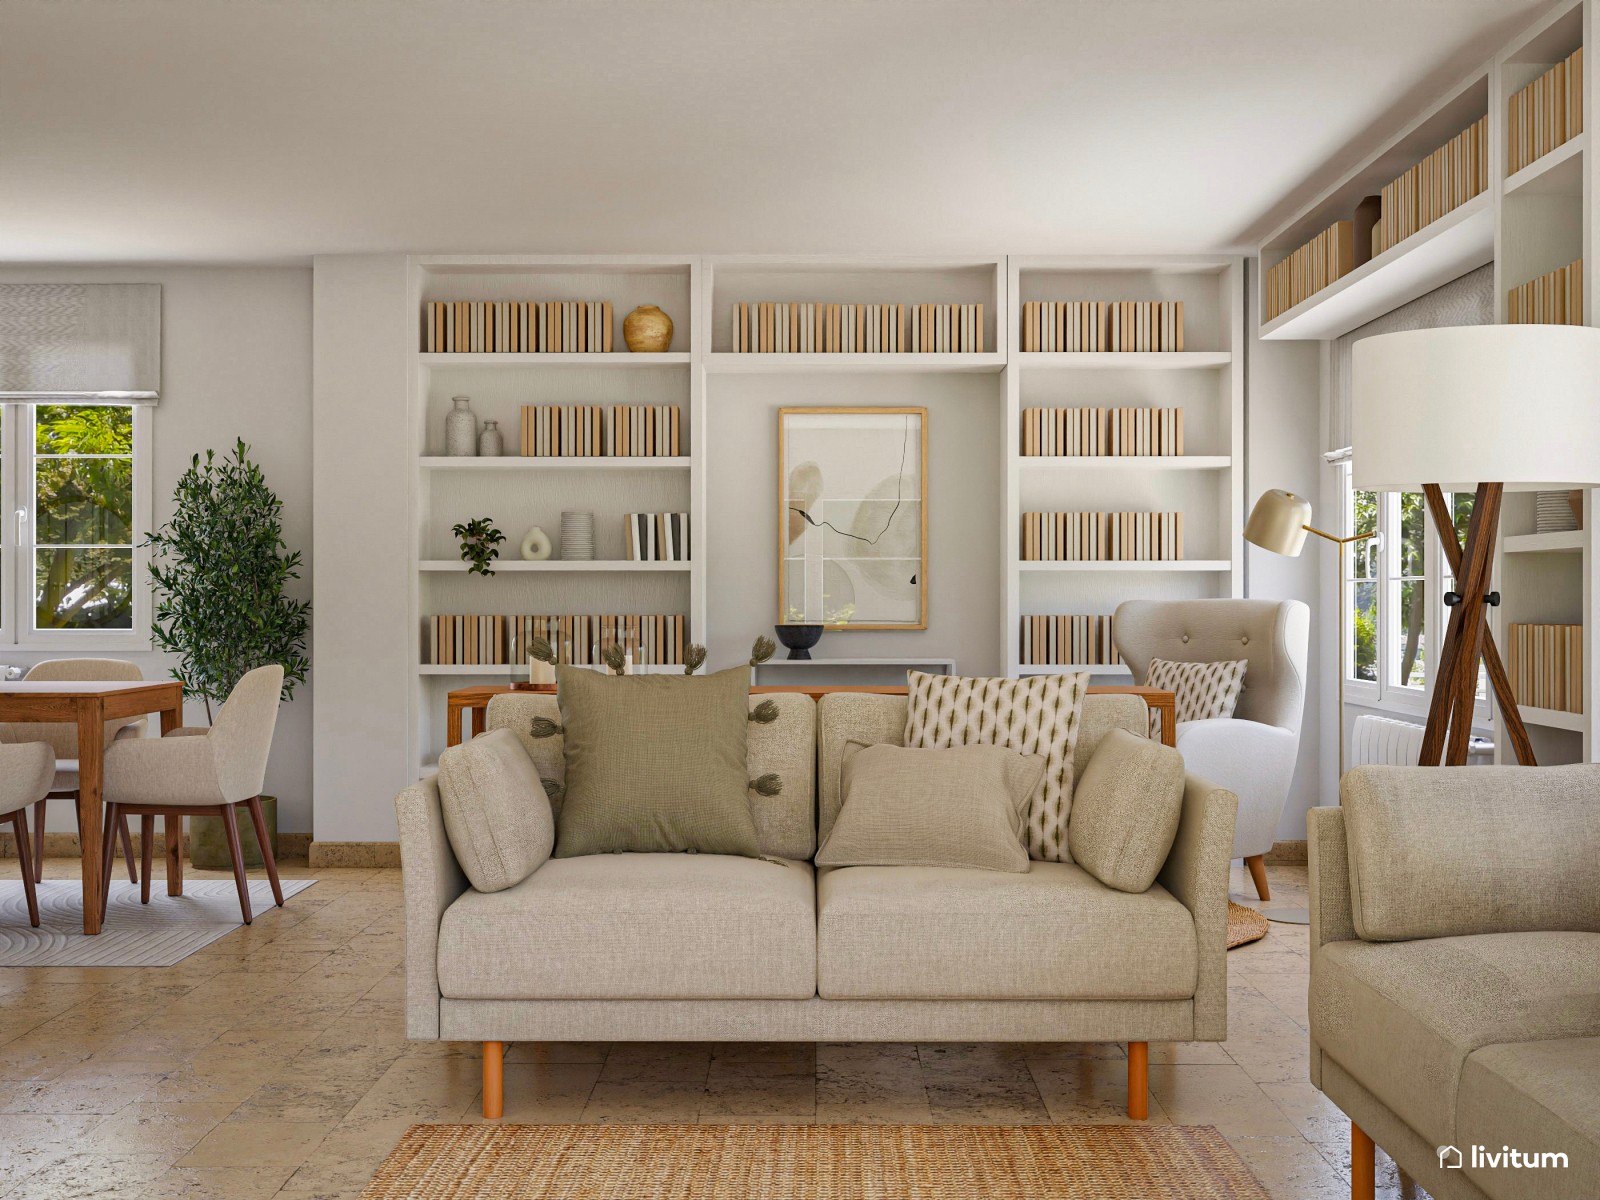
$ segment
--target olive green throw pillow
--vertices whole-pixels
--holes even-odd
[[[748,798],[747,748],[749,669],[746,665],[702,677],[657,675],[610,676],[580,667],[557,668],[558,699],[564,731],[565,793],[558,815],[554,858],[618,852],[693,852],[758,857],[761,852]]]

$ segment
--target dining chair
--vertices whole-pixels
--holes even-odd
[[[109,891],[109,869],[114,849],[114,827],[128,816],[140,816],[143,863],[142,902],[149,903],[155,817],[161,815],[165,832],[177,821],[180,839],[182,818],[192,815],[219,816],[229,848],[244,924],[253,922],[247,880],[235,817],[239,805],[249,809],[277,907],[285,903],[260,802],[282,688],[283,668],[275,664],[248,671],[236,684],[209,728],[182,727],[161,738],[124,739],[113,744],[106,754],[105,797],[107,808],[102,853],[104,886],[102,908]]]
[[[26,809],[49,791],[56,769],[55,756],[49,744],[42,742],[0,744],[0,821],[9,820],[13,827],[17,844],[19,865],[30,923],[34,928],[40,925],[35,874],[30,860]]]
[[[33,876],[37,880],[42,878],[46,809],[50,799],[71,799],[76,820],[79,780],[77,728],[69,722],[0,723],[0,742],[17,743],[45,742],[55,754],[54,778],[47,794],[34,803]],[[28,670],[23,679],[30,682],[137,681],[143,679],[139,665],[125,660],[100,658],[70,658],[40,661]],[[105,744],[108,748],[117,739],[143,737],[146,722],[144,717],[106,722]],[[128,824],[124,819],[117,828],[130,882],[139,882]]]

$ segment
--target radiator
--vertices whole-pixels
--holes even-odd
[[[1376,765],[1416,766],[1419,759],[1424,727],[1415,723],[1371,715],[1361,715],[1354,722],[1349,766]],[[1493,743],[1484,738],[1472,737],[1468,746],[1467,765],[1490,765],[1493,758]]]

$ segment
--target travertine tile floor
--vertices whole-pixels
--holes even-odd
[[[402,1029],[403,923],[398,870],[308,869],[301,863],[284,873],[319,878],[319,884],[171,969],[0,969],[0,1200],[202,1197],[236,1200],[354,1197],[411,1122],[478,1120],[479,1086],[477,1047],[405,1042]],[[508,1053],[505,1118],[512,1121],[579,1122],[670,1121],[1093,1122],[1121,1120],[1125,1101],[1124,1050],[1117,1045],[517,1045]],[[1230,1038],[1226,1043],[1151,1046],[1151,1121],[1213,1124],[1232,1142],[1275,1198],[1311,1200],[1347,1196],[1347,1121],[1306,1080],[1307,930],[1275,924],[1266,940],[1230,953]],[[1274,904],[1305,905],[1304,867],[1274,867]],[[1403,1194],[1392,1165],[1382,1160],[1383,1195]],[[71,875],[75,862],[47,862],[47,878]],[[1250,886],[1237,870],[1232,886],[1241,900]],[[12,861],[0,865],[0,876],[16,877]]]

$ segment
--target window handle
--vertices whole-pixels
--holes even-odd
[[[24,507],[19,507],[15,512],[17,524],[17,534],[20,540],[26,529],[26,524],[28,516],[28,510]]]

